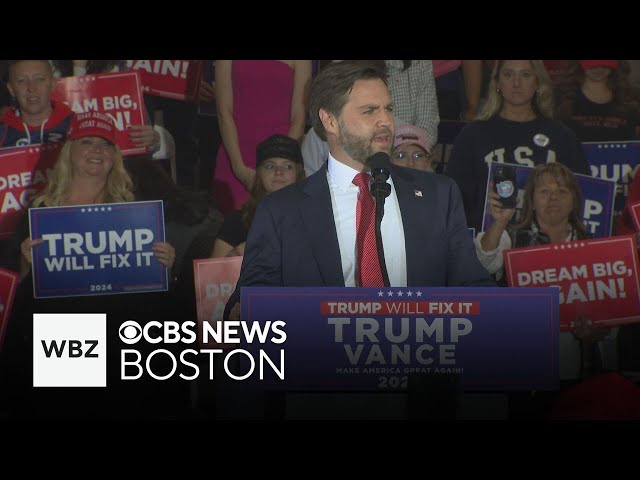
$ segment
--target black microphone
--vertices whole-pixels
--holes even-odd
[[[374,181],[371,187],[371,190],[374,197],[383,199],[390,195],[390,185],[386,183],[390,175],[390,166],[391,164],[389,155],[384,152],[378,152],[367,159],[366,164],[370,169]]]

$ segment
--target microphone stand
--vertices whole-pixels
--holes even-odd
[[[374,198],[376,207],[375,214],[375,231],[378,257],[383,277],[385,287],[390,287],[390,283],[386,266],[381,230],[381,223],[384,213],[384,205],[386,197],[390,195],[391,189],[391,185],[387,183],[383,175],[376,175],[375,179],[371,185],[371,191]]]

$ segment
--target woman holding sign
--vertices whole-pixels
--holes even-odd
[[[151,321],[163,321],[171,319],[172,297],[166,292],[150,292],[102,296],[92,295],[64,298],[34,298],[30,278],[33,248],[45,248],[41,239],[29,239],[27,221],[16,230],[16,238],[25,238],[21,244],[23,280],[18,288],[1,359],[6,367],[0,376],[0,390],[7,392],[8,410],[13,414],[29,418],[54,417],[114,418],[163,415],[169,418],[184,414],[188,407],[188,382],[149,382],[148,378],[128,383],[120,380],[120,341],[118,329],[125,320],[134,320],[143,326]],[[32,206],[42,207],[103,204],[134,201],[133,183],[124,168],[122,156],[115,140],[116,127],[110,117],[96,112],[77,116],[73,121],[68,137],[44,191],[33,200]],[[33,389],[32,384],[32,339],[34,335],[32,319],[34,313],[81,313],[106,312],[106,356],[108,389],[84,388],[47,388]],[[154,242],[153,257],[168,269],[172,268],[175,258],[174,247],[167,242]],[[166,360],[160,359],[160,368],[167,367]]]
[[[54,78],[67,77],[74,77],[124,71],[128,70],[125,60],[51,60]],[[162,149],[160,133],[151,125],[144,125],[131,125],[128,130],[129,137],[133,146],[149,148],[152,154]],[[146,106],[145,116],[149,121],[153,120],[149,112],[149,107]]]
[[[508,225],[515,212],[515,208],[504,208],[497,193],[489,191],[490,212],[495,221],[486,232],[479,233],[474,241],[478,257],[482,265],[499,280],[504,276],[504,264],[503,251],[507,249],[587,239],[591,238],[580,218],[581,193],[573,173],[565,166],[559,163],[537,165],[528,178],[525,187],[523,209],[521,222],[513,226]],[[608,357],[615,357],[615,352],[608,352],[613,346],[613,342],[601,342],[600,340],[615,338],[618,329],[592,328],[589,319],[578,318],[574,333],[560,332],[560,380],[577,379],[585,375],[586,369],[598,370],[599,357],[606,361]],[[615,360],[609,360],[607,366],[615,366]]]
[[[45,207],[127,202],[134,201],[133,184],[124,167],[123,159],[116,141],[116,128],[111,117],[97,112],[76,115],[72,122],[67,141],[61,151],[48,183],[43,192],[33,199],[31,207]],[[154,247],[154,254],[160,263],[171,269],[175,258],[175,249],[167,242],[155,242]],[[25,276],[30,268],[32,247],[41,244],[43,240],[26,238],[21,244],[22,264],[20,269],[21,277]]]

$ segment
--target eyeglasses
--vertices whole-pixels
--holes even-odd
[[[423,161],[427,161],[431,159],[431,155],[427,153],[421,152],[415,152],[412,154],[408,154],[404,152],[397,152],[392,155],[392,159],[399,161],[408,161],[410,158],[418,162]]]

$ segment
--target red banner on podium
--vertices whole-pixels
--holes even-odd
[[[201,346],[212,348],[216,347],[222,348],[231,346],[212,342],[204,343],[202,335],[204,322],[208,322],[215,326],[215,322],[223,320],[224,308],[229,298],[234,291],[239,277],[243,256],[202,259],[193,260],[194,268],[194,276],[198,323],[198,336]]]
[[[62,143],[52,143],[14,148],[0,151],[0,238],[7,238],[12,236],[19,220],[28,206],[32,198],[44,188],[59,154]]]
[[[138,71],[141,76],[144,92],[151,95],[185,101],[197,101],[202,73],[202,60],[127,60],[128,67]]]
[[[509,286],[520,287],[544,287],[555,286],[560,289],[560,331],[568,331],[573,329],[573,321],[580,316],[592,321],[595,327],[607,327],[640,322],[640,288],[638,279],[639,265],[635,235],[627,235],[610,238],[568,242],[506,250],[504,253],[506,276]]]
[[[18,274],[8,270],[0,268],[0,351],[1,353],[8,323],[18,281]]]
[[[117,129],[117,143],[121,150],[123,155],[132,155],[145,153],[147,149],[143,147],[135,147],[132,143],[127,132],[128,127],[132,125],[146,125],[146,121],[141,81],[137,72],[121,72],[60,78],[51,95],[52,99],[64,102],[76,113],[95,111],[108,115],[113,119]]]

